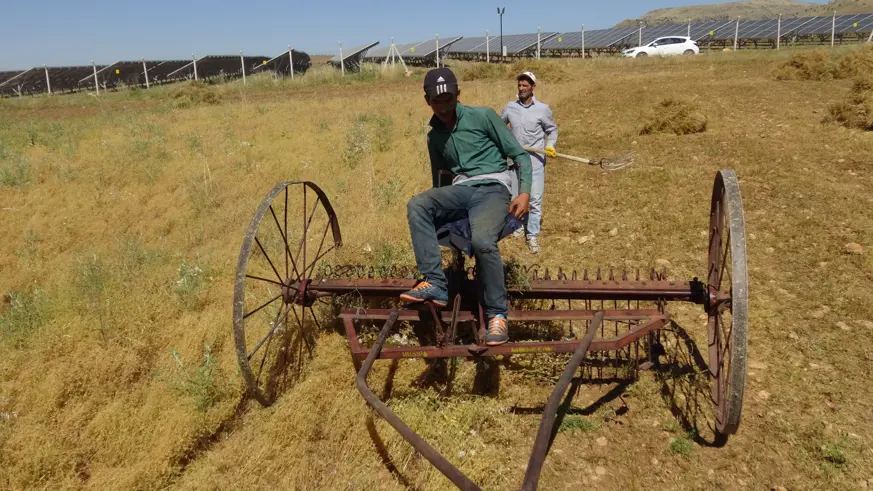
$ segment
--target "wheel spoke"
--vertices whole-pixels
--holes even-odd
[[[275,301],[276,300],[278,299],[283,295],[280,293],[265,303],[258,307],[252,311],[244,315],[243,318],[244,319],[248,318],[251,315],[259,311]]]
[[[314,268],[321,256],[318,256],[321,252],[328,231],[330,226],[330,222],[328,221],[324,230],[322,238],[317,251],[315,255],[316,259],[309,265],[304,264],[304,277],[313,274]],[[330,249],[324,253],[330,252]]]
[[[282,313],[283,309],[280,309],[270,329],[266,335],[257,344],[252,352],[248,356],[249,361],[267,340],[272,337],[272,336],[278,327],[280,323],[280,318],[282,317]],[[284,317],[287,318],[289,308],[285,313]]]
[[[288,272],[288,263],[290,255],[291,255],[288,243],[287,236],[287,228],[283,231],[279,223],[273,208],[271,204],[269,209],[276,225],[280,232],[281,238],[282,236],[285,252],[286,279]],[[295,273],[299,278],[299,273],[297,273],[297,268],[292,257],[291,260]]]
[[[306,204],[305,206],[306,199],[305,190],[304,192],[304,230],[299,243],[296,258],[300,259],[301,250],[303,253],[303,263],[306,264],[305,257],[305,240],[307,236],[309,228],[310,227],[316,211],[320,202],[320,197],[317,198],[307,221],[306,212]],[[298,282],[300,279],[298,277]]]
[[[274,265],[272,261],[266,252],[260,241],[256,235],[255,240],[260,250],[266,259],[279,280],[280,282],[284,280],[283,279]]]
[[[728,229],[725,242],[724,240],[724,248],[722,251],[722,258],[720,270],[718,280],[718,284],[719,290],[721,290],[722,282],[726,271],[730,276],[730,272],[727,269],[728,259],[730,256],[730,240],[731,238],[730,229]]]
[[[257,276],[253,275],[248,275],[247,273],[246,278],[248,278],[253,279],[270,283],[281,287],[282,286],[286,286],[280,282]]]
[[[263,368],[267,358],[269,354],[269,348],[273,338],[272,333],[275,329],[274,327],[268,335],[267,340],[267,345],[264,351],[264,354],[259,365],[258,371],[255,383],[255,386],[259,386],[261,374],[263,373]],[[273,323],[274,326],[278,326],[280,318],[282,314],[282,309],[280,309]],[[253,356],[259,347],[251,354],[247,356],[250,362],[252,356]],[[285,314],[287,318],[287,310]]]
[[[316,257],[316,259],[312,262],[311,267],[312,265],[312,271],[310,271],[311,274],[314,270],[314,265],[323,257],[333,250],[337,246],[333,245],[331,247],[326,250]]]

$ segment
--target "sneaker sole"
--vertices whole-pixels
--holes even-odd
[[[485,343],[488,347],[489,346],[493,347],[502,345],[508,342],[508,338],[507,340],[499,341],[493,341],[487,342]]]
[[[442,307],[447,306],[448,301],[431,300],[427,300],[419,298],[409,296],[401,294],[399,297],[401,301],[408,303],[425,303],[429,302],[437,306]]]

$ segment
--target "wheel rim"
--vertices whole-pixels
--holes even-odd
[[[647,53],[643,52],[639,53],[638,53],[637,57],[646,57],[647,55]]]
[[[322,190],[309,181],[282,182],[273,188],[257,209],[249,225],[240,251],[235,280],[233,316],[234,332],[238,361],[248,392],[263,405],[271,405],[280,393],[298,381],[314,346],[316,328],[320,327],[312,306],[318,296],[307,289],[311,278],[317,275],[317,265],[328,254],[341,245],[341,236],[335,213]]]
[[[724,170],[717,174],[712,196],[707,281],[709,295],[708,318],[709,361],[711,384],[711,396],[715,409],[716,430],[720,433],[729,434],[735,433],[739,425],[742,408],[746,369],[748,311],[748,284],[746,266],[745,227],[738,182],[734,171]]]

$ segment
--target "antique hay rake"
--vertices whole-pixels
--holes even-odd
[[[711,202],[707,274],[703,280],[677,281],[653,270],[647,275],[607,272],[566,273],[559,268],[555,276],[529,269],[516,278],[508,274],[508,294],[510,298],[511,342],[494,348],[484,345],[484,317],[480,302],[481,290],[474,269],[465,269],[465,257],[446,229],[438,234],[455,254],[447,270],[452,301],[446,311],[430,306],[402,309],[395,306],[398,294],[415,286],[414,268],[391,267],[384,271],[363,267],[329,265],[324,257],[342,244],[337,217],[324,192],[309,181],[282,182],[274,187],[256,210],[242,244],[236,273],[233,312],[234,334],[241,373],[250,395],[264,405],[270,405],[285,386],[293,382],[314,345],[315,328],[321,329],[316,309],[333,312],[348,340],[357,375],[357,387],[369,405],[461,490],[480,489],[396,416],[367,386],[367,376],[376,360],[419,358],[429,360],[463,357],[474,360],[511,355],[573,353],[545,407],[521,489],[536,490],[559,404],[579,367],[593,375],[611,370],[634,373],[657,364],[660,351],[659,331],[670,323],[668,302],[688,302],[701,305],[708,318],[708,360],[715,431],[721,435],[736,433],[740,422],[746,371],[748,293],[744,220],[738,180],[733,170],[717,172]],[[388,341],[394,330],[411,328],[419,333],[418,345],[397,334]]]

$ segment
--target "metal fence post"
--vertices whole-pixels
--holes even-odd
[[[92,60],[93,72],[95,87],[96,94],[99,95],[99,86],[96,67],[94,60]]]
[[[339,44],[340,54],[341,74],[343,77],[345,72],[344,67],[344,59],[343,54],[342,43],[340,40]]]
[[[147,67],[146,63],[142,57],[141,60],[142,61],[144,74],[146,87],[148,89],[150,88],[149,83],[148,75],[147,71]]]
[[[486,62],[490,64],[490,43],[489,32],[490,31],[486,30]]]
[[[776,50],[780,49],[781,41],[781,20],[782,14],[779,14],[777,24],[777,31]]]
[[[538,61],[540,59],[541,41],[541,30],[539,26],[538,25],[537,38],[537,46],[536,57]]]
[[[436,43],[436,67],[439,68],[440,66],[440,58],[439,51],[440,47],[438,34],[435,35]]]
[[[244,85],[246,85],[246,77],[244,59],[243,53],[241,50],[240,53],[241,69]]]
[[[50,96],[52,94],[50,82],[49,73],[46,65],[44,64],[45,75],[48,95],[49,94]]]
[[[834,45],[835,39],[835,27],[836,11],[834,11],[832,22],[831,43],[831,47],[835,46]]]
[[[192,53],[193,62],[194,76],[195,81],[198,80],[197,64],[197,60],[195,55]]]
[[[585,57],[585,35],[584,24],[582,24],[581,29],[581,43],[582,59],[586,58]]]
[[[290,70],[291,79],[293,80],[294,78],[294,73],[293,58],[292,49],[290,45],[288,45],[289,60]]]
[[[687,37],[691,38],[691,19],[688,19],[687,33]]]
[[[738,17],[736,22],[735,31],[734,46],[734,50],[735,52],[738,48],[738,31],[739,27],[740,17]]]

